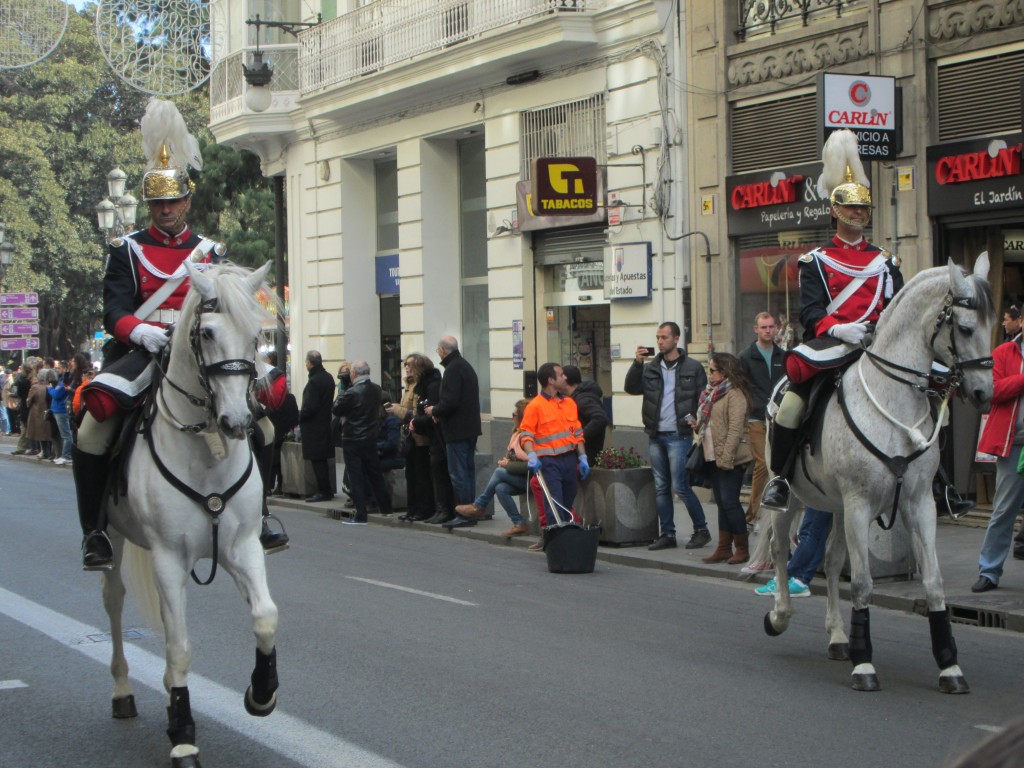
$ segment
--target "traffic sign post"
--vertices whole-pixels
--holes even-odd
[[[34,292],[28,292],[24,293],[0,293],[0,306],[23,305],[34,305],[39,304],[38,293]]]
[[[19,323],[4,323],[0,324],[0,335],[5,336],[13,336],[36,335],[39,333],[39,322],[21,322]]]
[[[15,350],[37,350],[40,348],[39,339],[36,337],[23,337],[19,338],[6,338],[0,339],[0,350],[6,351]]]
[[[39,309],[36,307],[15,307],[13,308],[6,308],[0,309],[0,321],[5,322],[39,320]]]

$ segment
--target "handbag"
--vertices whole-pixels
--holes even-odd
[[[49,409],[44,410],[44,421],[51,423],[55,423],[55,418],[53,412]]]
[[[695,437],[686,461],[686,468],[688,472],[691,487],[711,488],[710,467],[704,456],[702,441]]]
[[[400,429],[399,448],[399,453],[404,457],[408,457],[412,452],[415,444],[414,441],[413,434],[409,429],[407,424],[403,424]]]

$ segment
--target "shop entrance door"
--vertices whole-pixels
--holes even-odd
[[[595,381],[608,399],[612,390],[610,342],[610,305],[568,306],[552,307],[547,310],[547,349],[552,360],[564,365],[570,364],[579,367],[583,381]]]

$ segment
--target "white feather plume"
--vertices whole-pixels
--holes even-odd
[[[833,190],[845,181],[846,167],[851,168],[852,180],[870,188],[870,183],[859,157],[856,134],[848,129],[841,129],[832,133],[825,142],[822,152],[823,169],[818,181],[818,195],[824,199],[830,197]]]
[[[174,104],[170,101],[151,98],[141,121],[142,147],[148,163],[147,170],[158,166],[162,146],[166,143],[170,156],[170,167],[185,168],[189,166],[198,170],[202,170],[203,164],[198,141],[189,132],[182,116]]]

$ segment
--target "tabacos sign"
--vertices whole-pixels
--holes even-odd
[[[1021,174],[1021,157],[1024,134],[1016,133],[993,138],[986,138],[929,147],[927,151],[928,175],[928,211],[930,216],[964,213],[979,213],[1009,208],[1018,208],[1024,204],[1024,178]]]
[[[589,157],[570,157],[566,158],[538,158],[532,162],[532,206],[536,215],[576,215],[594,213],[598,207],[598,172],[596,159]]]
[[[899,100],[894,78],[877,76],[855,76],[824,73],[819,90],[822,107],[823,139],[827,138],[836,129],[850,129],[857,135],[861,159],[879,159],[894,158],[900,149]]]

